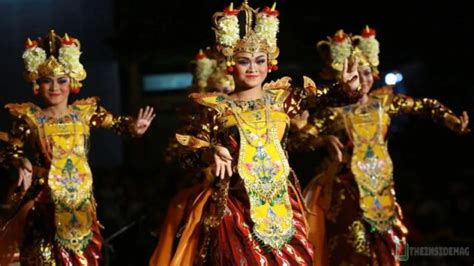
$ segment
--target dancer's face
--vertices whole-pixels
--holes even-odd
[[[236,63],[235,68],[233,75],[236,87],[239,87],[243,89],[250,89],[256,87],[261,86],[266,77],[268,73],[268,61],[267,54],[262,52],[252,53],[245,52],[241,52],[234,55],[234,59]]]
[[[373,85],[374,81],[372,72],[370,66],[366,66],[362,65],[358,67],[359,78],[360,77],[361,90],[363,94],[368,94],[370,91]]]
[[[58,105],[68,101],[68,97],[70,92],[70,78],[66,75],[57,75],[53,76],[46,76],[39,79],[38,82],[40,93],[44,100],[47,105],[52,106]]]

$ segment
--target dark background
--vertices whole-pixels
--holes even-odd
[[[109,132],[98,130],[93,134],[90,162],[94,170],[96,198],[99,204],[99,217],[105,226],[104,237],[113,249],[105,248],[105,263],[113,265],[145,265],[156,243],[151,232],[159,228],[169,201],[173,194],[190,181],[181,178],[185,174],[175,165],[166,165],[163,160],[164,148],[177,125],[176,108],[186,100],[184,91],[148,94],[142,92],[141,78],[143,74],[187,71],[187,65],[199,49],[212,44],[215,38],[211,28],[211,17],[214,11],[220,11],[230,2],[213,0],[200,1],[74,0],[0,0],[0,73],[1,87],[0,105],[17,101],[37,101],[32,95],[30,86],[23,81],[21,56],[26,38],[44,36],[51,28],[61,35],[65,32],[81,40],[83,53],[81,59],[88,73],[82,92],[75,98],[99,96],[104,106],[116,113],[135,115],[139,107],[149,104],[156,108],[158,115],[146,136],[140,139],[120,138]],[[268,77],[272,79],[288,74],[298,82],[303,74],[315,78],[319,72],[315,43],[341,28],[357,34],[367,24],[377,29],[377,37],[381,45],[381,73],[396,70],[405,75],[400,90],[412,96],[436,98],[458,113],[465,109],[474,117],[473,54],[471,38],[474,32],[473,17],[466,3],[452,1],[435,4],[415,5],[415,1],[353,2],[329,1],[278,1],[280,13],[280,70]],[[472,135],[460,137],[427,119],[403,117],[394,122],[389,147],[395,166],[397,197],[403,208],[411,234],[409,243],[413,246],[470,246],[472,257],[412,257],[407,264],[420,265],[472,265],[473,231],[472,181],[474,176],[474,162],[472,154],[474,139]],[[317,165],[316,154],[294,154],[292,160],[303,184],[307,182]],[[8,130],[7,113],[3,110],[0,114],[0,130]],[[250,1],[253,6],[272,5],[271,1]]]

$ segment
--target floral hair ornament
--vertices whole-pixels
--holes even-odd
[[[212,92],[217,87],[223,87],[227,88],[227,91],[233,91],[235,84],[232,76],[227,73],[227,69],[225,59],[220,52],[216,51],[216,49],[207,46],[206,49],[200,49],[198,53],[195,55],[195,59],[190,62],[191,70],[193,77],[193,88],[198,90],[200,92]]]
[[[352,52],[352,45],[350,36],[341,29],[336,32],[332,37],[327,37],[327,40],[323,40],[318,42],[316,46],[323,60],[325,61],[326,65],[330,67],[337,72],[342,72],[344,65],[344,60],[350,56]]]
[[[376,38],[376,30],[367,26],[362,30],[361,35],[353,35],[352,40],[354,51],[359,50],[361,55],[359,58],[359,62],[364,64],[370,66],[372,73],[374,77],[378,78],[379,74],[378,65],[379,67],[379,57],[380,49],[379,43]]]
[[[209,77],[214,71],[217,65],[217,61],[209,57],[201,48],[197,54],[196,53],[195,59],[192,63],[194,66],[194,72],[193,70],[194,77],[194,81],[197,87],[200,92],[204,91],[208,87],[207,81]]]
[[[235,62],[233,56],[239,52],[250,52],[248,53],[262,52],[268,54],[269,66],[269,71],[274,71],[278,69],[278,62],[276,59],[279,54],[279,49],[277,46],[277,34],[279,30],[279,21],[278,17],[279,13],[276,9],[276,3],[271,7],[264,7],[261,12],[249,6],[248,1],[244,1],[238,9],[235,9],[232,2],[223,12],[216,12],[213,16],[213,29],[216,35],[216,45],[217,49],[225,58],[228,74],[234,71]]]
[[[71,92],[78,93],[82,86],[81,81],[85,79],[87,75],[85,70],[79,59],[81,54],[80,47],[80,42],[76,39],[71,37],[66,34],[62,38],[55,34],[54,30],[51,30],[47,36],[43,39],[32,40],[28,38],[25,44],[25,50],[22,56],[25,67],[25,79],[33,84],[33,90],[34,94],[39,94],[39,88],[37,80],[45,76],[65,75],[69,76],[70,80]]]
[[[375,29],[370,28],[367,26],[362,30],[361,35],[355,35],[347,34],[342,30],[337,31],[333,37],[328,37],[328,40],[319,41],[317,44],[318,51],[326,66],[321,73],[322,78],[327,79],[337,79],[340,75],[343,69],[344,64],[344,60],[350,57],[356,57],[358,60],[360,65],[370,66],[374,78],[378,78],[379,73],[378,69],[379,61],[379,43],[375,38],[376,33]]]

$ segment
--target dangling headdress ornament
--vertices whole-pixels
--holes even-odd
[[[334,79],[338,78],[343,70],[344,60],[352,56],[357,57],[359,61],[359,65],[365,65],[370,66],[373,76],[378,78],[379,52],[379,43],[375,38],[376,31],[367,26],[362,32],[361,35],[355,35],[347,34],[342,30],[337,31],[335,35],[317,43],[317,49],[326,66],[321,75],[324,79]]]
[[[49,34],[44,39],[40,38],[36,40],[27,39],[22,57],[25,65],[25,79],[33,84],[34,93],[37,94],[39,88],[37,82],[39,78],[51,75],[68,75],[71,81],[71,91],[75,93],[79,92],[82,85],[80,82],[86,78],[86,72],[83,66],[79,61],[81,53],[80,48],[80,41],[65,34],[63,38],[55,34],[54,30],[51,30]]]
[[[278,18],[279,12],[275,9],[276,3],[271,7],[266,7],[261,11],[254,9],[248,5],[248,1],[244,1],[238,9],[234,9],[233,3],[222,12],[216,12],[213,16],[213,29],[216,35],[216,43],[217,49],[226,57],[227,72],[233,72],[235,63],[233,59],[234,54],[241,52],[247,52],[252,53],[259,52],[263,52],[268,55],[270,71],[278,69],[278,63],[276,59],[279,54],[279,49],[277,46],[277,35],[279,28],[279,22]]]

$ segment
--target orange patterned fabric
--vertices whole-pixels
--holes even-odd
[[[176,195],[170,202],[166,216],[161,229],[158,245],[156,247],[150,260],[150,265],[169,265],[172,259],[174,248],[177,244],[177,234],[190,209],[193,204],[194,197],[204,190],[202,185],[197,185],[183,190]]]

